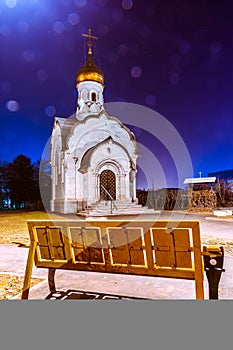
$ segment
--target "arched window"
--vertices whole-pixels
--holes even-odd
[[[96,102],[96,93],[93,92],[91,95],[91,100],[94,102]]]

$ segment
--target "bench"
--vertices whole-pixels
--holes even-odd
[[[204,263],[202,257],[210,259],[222,254],[216,248],[211,253],[206,246],[202,251],[200,236],[199,221],[172,221],[160,220],[156,221],[148,220],[72,220],[31,220],[27,221],[30,238],[30,244],[23,285],[22,299],[28,299],[33,265],[39,268],[48,268],[48,280],[50,292],[56,292],[54,277],[57,269],[126,274],[194,280],[195,284],[196,299],[204,299]]]

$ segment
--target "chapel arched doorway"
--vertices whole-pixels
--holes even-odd
[[[109,170],[105,170],[101,172],[100,177],[100,198],[103,200],[110,200],[110,198],[108,194],[106,193],[108,192],[115,201],[116,199],[116,177],[113,171]],[[104,189],[108,190],[107,191],[107,192],[105,191]]]

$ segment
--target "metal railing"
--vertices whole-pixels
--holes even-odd
[[[112,215],[113,207],[114,205],[114,207],[117,211],[117,207],[115,203],[114,202],[114,198],[112,196],[105,187],[101,184],[101,188],[103,189],[110,199],[110,212]]]

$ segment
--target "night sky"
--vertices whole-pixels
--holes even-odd
[[[0,160],[12,161],[18,154],[23,154],[31,158],[33,162],[40,159],[46,143],[50,137],[54,116],[68,117],[76,111],[75,75],[78,69],[84,64],[86,54],[85,39],[80,35],[92,27],[92,33],[99,37],[93,48],[95,61],[105,73],[105,102],[128,102],[148,107],[158,112],[171,123],[178,132],[185,143],[191,157],[193,168],[193,176],[205,176],[210,172],[233,168],[233,1],[228,1],[134,0],[0,0],[0,116],[1,120],[0,137]],[[144,130],[137,127],[136,122],[133,130],[138,141],[151,151],[168,171],[171,157],[148,131],[148,124]],[[144,186],[143,176],[139,182],[139,188]]]

